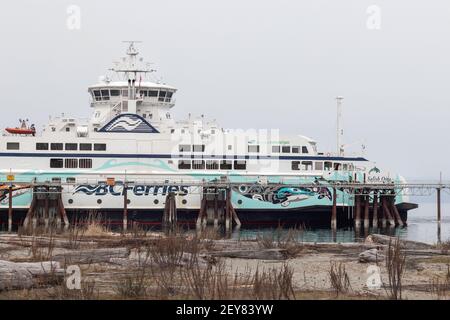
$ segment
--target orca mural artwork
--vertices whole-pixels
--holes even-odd
[[[302,201],[310,198],[316,196],[320,199],[327,198],[332,201],[332,195],[328,188],[319,186],[311,188],[306,188],[293,186],[271,187],[256,185],[248,187],[243,185],[239,187],[234,187],[233,190],[248,198],[261,201],[270,202],[273,204],[279,204],[284,207],[288,206],[292,203]]]

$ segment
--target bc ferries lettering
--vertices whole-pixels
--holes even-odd
[[[127,192],[132,192],[135,196],[162,195],[166,195],[167,193],[174,192],[178,193],[181,197],[187,195],[189,191],[187,186],[168,186],[146,185],[131,185],[126,187]],[[86,185],[78,185],[73,193],[83,193],[87,195],[103,196],[108,195],[119,196],[123,196],[125,191],[123,185],[119,185],[111,186],[105,184],[95,185]]]

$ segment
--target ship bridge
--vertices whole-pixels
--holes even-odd
[[[174,124],[170,110],[175,104],[174,94],[178,90],[171,86],[160,83],[148,81],[146,78],[147,74],[155,70],[149,69],[149,64],[145,64],[142,59],[137,59],[138,52],[134,47],[134,42],[131,42],[127,52],[127,57],[123,58],[111,69],[120,80],[114,81],[110,78],[105,76],[100,77],[99,82],[89,87],[88,90],[91,100],[90,106],[94,109],[91,121],[92,130],[97,131],[102,128],[105,124],[122,114],[134,114],[143,118],[160,131]]]

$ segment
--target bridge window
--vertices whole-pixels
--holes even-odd
[[[110,95],[113,96],[120,96],[120,90],[115,89],[111,89],[113,90],[110,90]]]
[[[66,143],[65,146],[65,150],[78,150],[78,146],[77,143]]]
[[[292,153],[300,153],[300,147],[298,146],[292,146]]]
[[[205,161],[203,160],[192,160],[192,168],[195,169],[205,169]]]
[[[290,153],[291,151],[291,147],[289,146],[282,146],[282,153]]]
[[[292,161],[291,164],[291,169],[294,170],[300,170],[300,161]]]
[[[178,162],[178,168],[181,169],[191,169],[191,163],[190,161],[182,160]]]
[[[218,170],[219,168],[219,166],[218,161],[207,160],[206,163],[206,169],[211,170]]]
[[[193,145],[193,152],[204,152],[205,150],[205,145]]]
[[[92,159],[79,159],[79,168],[85,169],[92,168]]]
[[[106,151],[106,144],[94,144],[94,151]]]
[[[102,90],[101,89],[102,100],[109,100],[109,90],[104,90],[106,89]]]
[[[302,161],[302,165],[301,166],[302,170],[304,170],[308,171],[313,169],[313,162],[311,161]]]
[[[315,162],[315,170],[317,170],[322,171],[323,169],[323,162]]]
[[[223,160],[221,161],[220,162],[220,169],[223,170],[232,170],[232,161],[229,161]]]
[[[304,154],[308,154],[309,152],[308,153],[308,148],[306,146],[302,146],[302,153]]]
[[[8,142],[6,146],[7,148],[7,150],[19,150],[20,146],[21,145],[17,142]]]
[[[101,101],[101,95],[99,90],[93,90],[95,100],[97,101]]]
[[[342,164],[340,163],[334,163],[334,170],[336,171],[340,171],[342,168]]]
[[[179,145],[179,151],[182,152],[191,152],[191,145]]]
[[[36,143],[36,150],[48,150],[49,148],[49,144],[47,143]]]
[[[148,96],[151,97],[157,97],[158,95],[158,91],[156,90],[152,90],[148,91]]]
[[[50,147],[52,151],[53,150],[63,150],[63,144],[61,143],[51,143]]]
[[[246,170],[246,161],[242,161],[236,160],[234,162],[234,169],[237,170]]]
[[[56,159],[52,158],[51,160],[50,158],[50,168],[63,168],[63,159]]]
[[[170,102],[173,94],[173,92],[167,92],[166,98],[166,102]]]
[[[78,168],[78,159],[65,159],[65,168]]]
[[[324,167],[325,171],[331,171],[332,167],[332,162],[324,162]]]
[[[280,153],[280,146],[272,146],[272,153]]]
[[[260,147],[259,145],[249,145],[248,148],[248,152],[251,153],[259,153]]]
[[[166,93],[168,92],[164,91],[160,91],[159,93],[159,97],[158,101],[164,102],[165,101]]]
[[[91,151],[92,149],[92,144],[88,143],[80,143],[80,151]]]

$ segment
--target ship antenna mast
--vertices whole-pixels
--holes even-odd
[[[150,73],[156,71],[156,70],[150,68],[148,63],[144,64],[142,58],[138,61],[137,56],[139,52],[134,45],[136,43],[141,43],[141,41],[122,41],[125,43],[130,43],[126,53],[128,57],[124,57],[120,62],[116,62],[114,67],[109,70],[119,73],[124,73],[128,82],[128,94],[129,100],[136,100],[136,82],[137,78],[138,74],[143,73]]]
[[[342,142],[341,142],[343,134],[343,130],[341,127],[342,106],[342,102],[344,98],[342,96],[338,96],[337,98],[336,96],[337,104],[337,152],[338,156],[343,156],[344,151],[343,148]]]

